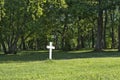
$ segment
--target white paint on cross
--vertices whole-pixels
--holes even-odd
[[[47,46],[47,49],[49,49],[49,59],[52,59],[52,49],[56,49],[55,48],[52,44],[52,43],[51,41],[49,46]]]

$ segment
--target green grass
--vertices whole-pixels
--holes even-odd
[[[80,51],[74,51],[66,52],[54,51],[53,58],[53,60],[48,60],[48,52],[44,51],[27,51],[21,52],[16,55],[5,55],[1,54],[0,57],[0,80],[120,80],[120,53],[118,52],[113,51],[99,52],[100,53],[95,52],[91,52],[91,50],[87,51],[84,50]]]

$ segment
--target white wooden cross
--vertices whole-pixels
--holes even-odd
[[[51,41],[49,46],[47,46],[47,49],[49,49],[49,59],[52,59],[52,49],[56,49],[54,48],[56,47],[52,46],[52,42]]]

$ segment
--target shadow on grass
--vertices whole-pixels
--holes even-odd
[[[119,52],[111,51],[97,52],[90,51],[88,52],[74,51],[67,52],[55,51],[53,54],[53,59],[58,60],[66,59],[70,59],[85,58],[91,58],[106,57],[120,57],[120,53]],[[17,61],[21,61],[19,62],[24,61],[34,61],[47,60],[48,58],[48,52],[46,51],[41,52],[37,51],[36,52],[34,51],[28,51],[24,52],[21,52],[15,55],[6,55],[0,54],[0,63],[8,62]]]

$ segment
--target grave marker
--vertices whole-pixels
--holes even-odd
[[[49,49],[49,59],[52,59],[52,49],[56,49],[55,48],[52,44],[52,43],[51,41],[49,46],[47,46],[47,49]]]

